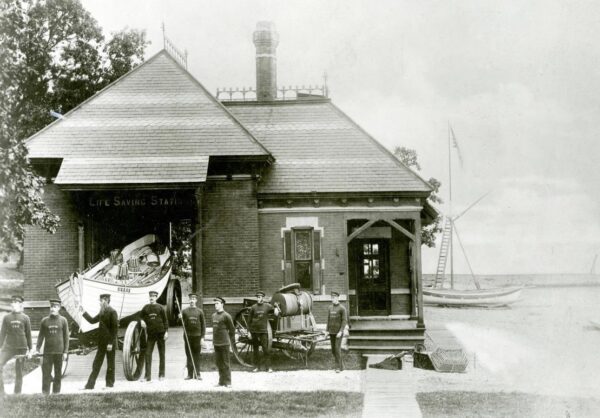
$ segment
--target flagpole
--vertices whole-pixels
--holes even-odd
[[[449,215],[452,220],[452,181],[451,158],[451,128],[448,120],[448,159],[449,181]],[[450,222],[450,278],[451,289],[455,288],[454,287],[453,264],[453,222]]]

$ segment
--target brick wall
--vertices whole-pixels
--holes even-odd
[[[281,228],[286,227],[286,217],[318,217],[318,226],[323,228],[322,247],[322,254],[325,261],[325,268],[323,272],[323,283],[325,287],[325,295],[334,290],[347,295],[348,290],[346,265],[347,253],[345,238],[345,224],[344,215],[339,213],[320,213],[308,212],[304,214],[300,213],[263,213],[259,214],[260,236],[260,287],[270,295],[284,285],[284,279],[281,264],[283,256],[283,246],[281,234]]]
[[[23,266],[24,282],[24,295],[27,301],[42,300],[57,296],[54,286],[58,280],[64,280],[78,268],[78,215],[73,205],[70,195],[62,191],[55,184],[50,184],[45,187],[44,200],[53,213],[60,216],[60,225],[55,234],[50,234],[37,227],[27,227],[24,244],[24,262]]]
[[[207,297],[220,296],[252,296],[259,286],[259,245],[258,218],[256,194],[256,184],[254,180],[236,180],[234,181],[216,181],[207,183],[203,199],[203,243],[202,247],[203,269],[203,292]]]

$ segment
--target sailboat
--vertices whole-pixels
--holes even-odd
[[[517,286],[482,289],[479,282],[474,274],[458,233],[455,222],[484,198],[487,194],[477,200],[456,216],[445,216],[441,245],[435,279],[433,286],[423,288],[423,300],[425,305],[436,305],[462,307],[490,307],[507,306],[519,300],[522,288]],[[454,241],[455,235],[464,255],[476,289],[454,289],[453,257]],[[449,209],[452,214],[452,185],[451,140],[458,149],[452,128],[448,125],[449,185]],[[444,287],[446,279],[445,272],[448,258],[450,258],[450,288]]]

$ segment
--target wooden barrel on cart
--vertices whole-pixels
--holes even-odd
[[[276,302],[278,304],[281,312],[280,316],[291,316],[310,313],[312,309],[312,296],[306,292],[302,291],[298,295],[291,293],[275,293],[272,297],[270,302],[273,306]]]

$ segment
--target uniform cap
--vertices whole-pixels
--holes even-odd
[[[189,298],[194,297],[198,298],[197,297],[197,294],[195,293],[189,293],[188,296]]]
[[[213,301],[213,302],[217,302],[218,301],[222,303],[223,304],[225,304],[226,303],[224,298],[220,297],[215,297]]]
[[[59,305],[61,305],[61,300],[59,299],[49,299],[50,306],[58,304]]]
[[[149,291],[149,295],[151,296],[155,295],[153,296],[158,296],[158,292],[156,291]]]
[[[339,297],[340,295],[338,292],[334,291],[332,291],[331,294],[331,296],[335,296]]]
[[[11,301],[14,302],[24,302],[24,298],[22,296],[18,295],[15,295],[11,296]]]
[[[110,301],[111,295],[109,294],[102,294],[98,297],[102,300],[102,299],[106,299]]]
[[[259,297],[257,296],[261,296],[264,297],[265,296],[265,292],[261,291],[257,291],[255,295],[255,296]]]

